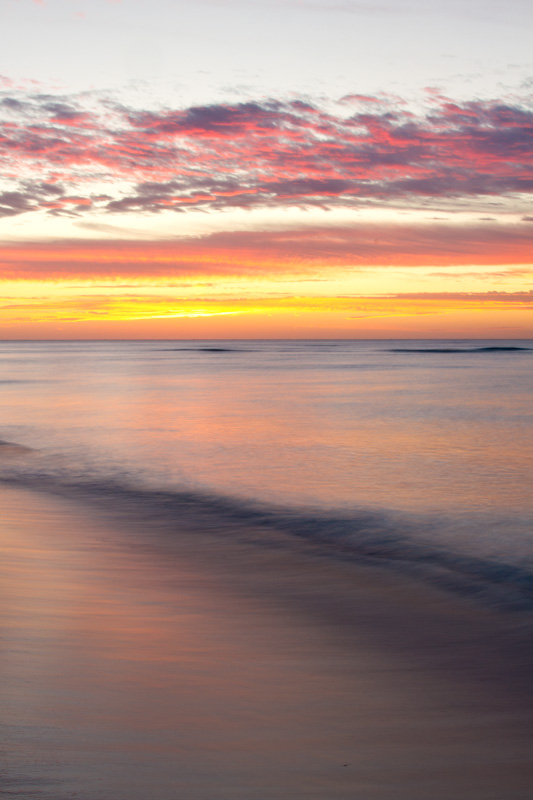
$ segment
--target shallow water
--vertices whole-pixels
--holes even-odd
[[[240,520],[260,522],[265,531],[281,529],[335,548],[421,564],[431,562],[490,583],[514,585],[521,595],[530,595],[533,566],[533,507],[531,457],[533,450],[533,343],[529,341],[342,341],[120,342],[4,342],[0,344],[0,393],[3,411],[0,439],[30,448],[28,452],[0,445],[0,477],[28,486],[84,487],[95,496],[132,490],[154,507],[154,493],[165,493],[160,513],[187,508],[188,515],[217,512],[222,533]]]
[[[191,532],[181,522],[173,533],[135,520],[114,524],[108,512],[91,515],[72,502],[4,487],[0,489],[0,637],[0,747],[2,751],[0,795],[20,798],[102,800],[354,800],[450,800],[529,799],[531,780],[531,648],[486,612],[474,614],[454,599],[447,601],[431,590],[423,591],[378,570],[339,564],[294,548],[267,550],[218,540],[214,534]]]

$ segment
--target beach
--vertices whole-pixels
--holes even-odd
[[[154,517],[153,524],[123,507],[120,514],[39,492],[3,486],[0,493],[2,523],[2,705],[3,779],[0,796],[55,800],[76,797],[86,800],[229,800],[336,799],[419,800],[530,798],[532,729],[530,615],[496,611],[381,566],[341,561],[303,542],[259,544],[252,536],[220,537],[213,526],[193,529],[178,518],[172,526]]]

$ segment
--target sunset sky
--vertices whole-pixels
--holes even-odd
[[[528,0],[366,0],[3,0],[0,15],[0,338],[436,338],[443,337],[518,338],[533,337],[533,4]]]

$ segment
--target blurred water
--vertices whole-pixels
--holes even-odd
[[[498,800],[531,798],[531,635],[522,636],[509,618],[499,618],[383,570],[359,568],[310,554],[307,548],[255,548],[205,534],[170,536],[156,526],[111,524],[73,503],[26,490],[0,487],[0,710],[0,795],[29,800],[209,800],[367,800]]]
[[[533,352],[531,342],[184,342],[0,342],[0,624],[1,748],[0,793],[23,798],[102,800],[251,800],[350,800],[356,796],[381,800],[499,800],[531,797],[531,616],[500,614],[502,608],[533,608],[533,501],[531,495]],[[496,604],[496,615],[388,570],[375,569],[377,561]],[[45,491],[74,498],[86,506],[44,495]]]
[[[533,343],[529,341],[254,341],[0,342],[1,439],[34,449],[17,457],[3,447],[2,476],[36,483],[41,476],[80,482],[114,483],[140,490],[192,491],[286,509],[334,515],[367,512],[381,515],[389,531],[396,518],[410,537],[473,556],[529,567],[533,558],[533,507],[531,461],[533,438]]]

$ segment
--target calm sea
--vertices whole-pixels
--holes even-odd
[[[529,341],[196,341],[0,342],[0,377],[1,415],[0,480],[36,489],[82,495],[85,501],[145,504],[148,514],[202,521],[208,517],[210,529],[227,535],[250,524],[268,540],[274,532],[309,540],[340,558],[379,558],[413,570],[431,570],[463,590],[495,589],[516,604],[526,603],[532,587],[533,561],[533,342]]]

